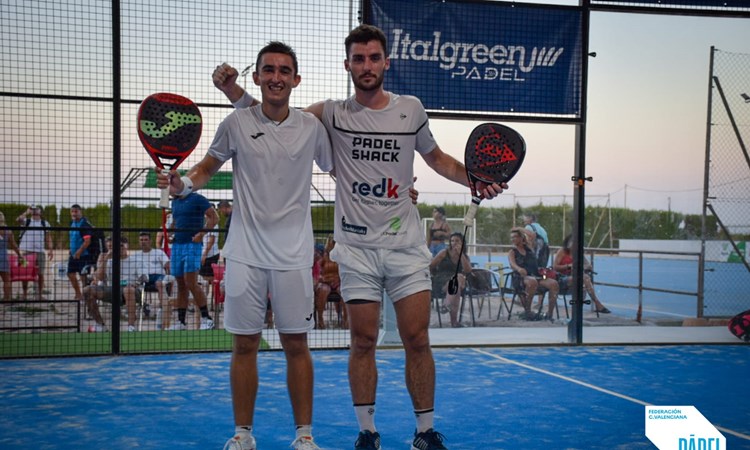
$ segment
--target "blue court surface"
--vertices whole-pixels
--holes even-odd
[[[624,449],[655,448],[644,435],[644,405],[693,405],[726,436],[728,449],[750,449],[750,409],[747,401],[750,372],[750,346],[744,345],[535,347],[434,349],[437,367],[436,428],[446,435],[448,449]],[[0,409],[0,449],[220,449],[233,432],[228,375],[229,353],[214,353],[0,361]],[[347,381],[347,351],[315,351],[315,402],[314,433],[320,446],[326,449],[352,449],[357,431]],[[285,361],[281,352],[264,352],[259,356],[261,379],[255,424],[259,450],[288,449],[294,435],[285,382]],[[408,449],[415,424],[403,380],[404,355],[402,350],[378,350],[379,383],[376,422],[383,439],[383,450]]]

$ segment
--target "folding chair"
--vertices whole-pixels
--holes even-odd
[[[502,292],[499,278],[496,272],[486,269],[475,268],[466,276],[466,286],[464,298],[468,298],[469,305],[472,321],[472,326],[476,326],[476,318],[480,317],[485,304],[487,304],[488,316],[492,318],[491,306],[493,297],[497,297],[502,298]],[[475,316],[474,300],[477,299],[478,307],[478,311]],[[460,320],[463,312],[464,302],[462,298]],[[504,299],[500,302],[504,302]]]

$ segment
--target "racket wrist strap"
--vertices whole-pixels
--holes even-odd
[[[183,182],[184,186],[183,190],[179,193],[178,192],[178,196],[183,197],[188,195],[193,192],[193,183],[191,179],[187,176],[183,176],[182,175],[181,180]]]

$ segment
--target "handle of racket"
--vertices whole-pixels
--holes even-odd
[[[169,208],[169,188],[165,188],[161,190],[161,195],[159,205],[160,208]]]
[[[169,208],[169,186],[163,189],[162,189],[160,194],[161,194],[159,203],[159,207],[162,208]],[[169,174],[169,170],[162,170],[162,174],[167,175]]]
[[[473,226],[475,216],[477,212],[480,200],[478,198],[474,197],[465,216],[463,220],[464,225],[468,227]]]

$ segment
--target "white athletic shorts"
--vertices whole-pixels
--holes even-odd
[[[281,333],[288,334],[306,333],[314,327],[314,301],[311,268],[285,271],[258,268],[227,259],[225,278],[225,329],[232,334],[245,335],[252,335],[260,333],[264,326],[268,300],[270,294],[270,304],[273,311],[275,328]]]
[[[429,265],[431,261],[431,253],[425,245],[400,249],[376,249],[355,247],[337,242],[331,253],[331,258],[339,264],[339,272],[341,280],[341,293],[345,301],[359,300],[382,301],[384,290],[394,302],[416,293],[431,289],[431,279],[429,269]]]

